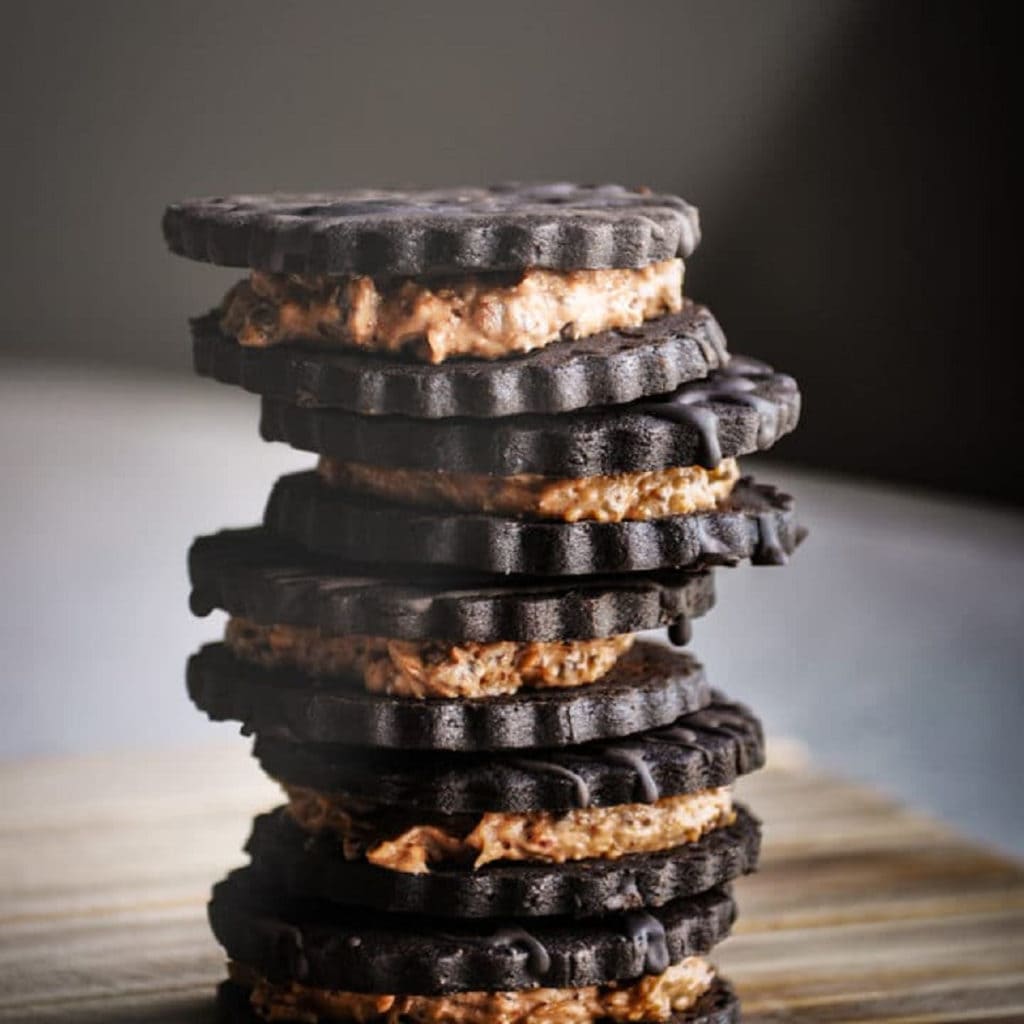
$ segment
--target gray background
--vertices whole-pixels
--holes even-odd
[[[157,227],[165,203],[189,195],[266,189],[553,178],[624,181],[679,192],[701,205],[706,239],[688,268],[688,290],[714,307],[734,347],[771,359],[800,378],[807,405],[800,431],[778,448],[775,472],[800,495],[813,537],[786,572],[741,571],[724,576],[719,610],[696,627],[695,644],[718,685],[753,702],[774,731],[798,735],[826,765],[888,789],[977,834],[1024,852],[1019,796],[1024,546],[1020,403],[1016,378],[1016,244],[1010,217],[1009,82],[1014,35],[992,5],[851,2],[257,3],[40,3],[3,5],[0,67],[5,157],[0,166],[4,205],[0,337],[0,569],[3,579],[0,757],[201,741],[217,733],[185,701],[180,675],[188,651],[219,628],[185,614],[184,550],[194,533],[255,520],[274,475],[309,460],[256,441],[254,400],[190,377],[185,318],[209,307],[238,275],[167,256]]]

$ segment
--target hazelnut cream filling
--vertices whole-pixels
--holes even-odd
[[[654,471],[582,478],[556,478],[529,474],[497,476],[380,467],[321,456],[317,472],[328,485],[404,503],[577,522],[583,520],[602,522],[641,520],[713,510],[730,495],[740,475],[736,460],[728,457],[711,470],[699,466],[675,467]]]
[[[594,640],[539,643],[504,642],[451,644],[433,640],[408,641],[362,635],[328,636],[313,628],[283,625],[262,625],[237,617],[228,619],[224,643],[241,659],[270,668],[293,667],[315,678],[349,675],[358,675],[369,692],[416,698],[479,698],[513,693],[522,688],[568,688],[589,684],[603,677],[632,645],[635,638],[631,633]]]
[[[228,966],[230,980],[251,989],[250,1002],[256,1014],[270,1021],[295,1021],[313,1024],[323,1018],[371,1024],[593,1024],[597,1022],[666,1022],[675,1014],[691,1009],[710,988],[715,976],[713,967],[702,957],[688,957],[657,975],[648,975],[634,982],[569,989],[542,988],[501,992],[470,992],[431,996],[413,995],[368,994],[308,987],[297,983],[273,984],[246,965],[231,961]]]
[[[425,816],[300,787],[286,786],[289,814],[302,829],[313,834],[327,832],[340,838],[344,855],[349,860],[363,859],[390,870],[408,873],[428,873],[432,864],[471,863],[474,869],[495,861],[523,861],[558,863],[594,858],[614,859],[633,853],[654,852],[697,841],[705,834],[735,821],[730,786],[664,798],[655,802],[584,808],[559,814],[491,812],[480,815]]]
[[[221,327],[245,346],[263,347],[286,342],[315,342],[335,346],[351,346],[378,352],[405,352],[434,364],[458,355],[492,359],[540,348],[560,338],[581,338],[610,329],[631,327],[682,308],[683,262],[674,258],[637,269],[580,270],[560,272],[534,268],[512,278],[495,275],[469,276],[442,281],[409,278],[384,285],[368,277],[344,277],[283,275],[255,271],[229,291],[221,307]]]

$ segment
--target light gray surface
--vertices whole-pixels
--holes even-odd
[[[256,521],[272,479],[285,470],[308,466],[312,458],[258,441],[256,399],[206,381],[121,376],[92,370],[0,362],[0,466],[5,484],[0,516],[0,568],[5,584],[0,636],[4,657],[0,757],[201,741],[232,726],[212,726],[190,706],[183,689],[183,664],[192,647],[220,632],[221,616],[198,622],[186,613],[185,551],[195,533]],[[694,646],[718,686],[756,706],[772,732],[797,735],[825,765],[885,788],[989,841],[1024,854],[1019,752],[1024,713],[1024,588],[1024,523],[1018,514],[779,469],[770,475],[796,493],[811,536],[786,570],[748,568],[719,572],[719,607],[695,625]]]

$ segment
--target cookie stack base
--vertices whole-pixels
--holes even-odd
[[[674,1014],[666,1021],[658,1024],[739,1024],[741,1018],[739,1002],[729,982],[717,976],[709,991],[703,995],[692,1009]],[[223,981],[217,990],[217,1001],[221,1024],[267,1024],[266,1019],[258,1015],[251,1006],[249,990],[230,981]],[[317,1019],[316,1024],[353,1024],[338,1018],[321,1018]],[[302,1024],[313,1024],[308,1018],[302,1018]]]

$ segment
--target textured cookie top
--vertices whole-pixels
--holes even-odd
[[[689,256],[700,241],[698,210],[677,197],[614,185],[505,184],[488,188],[356,190],[301,194],[239,195],[193,199],[169,205],[163,219],[164,238],[172,252],[200,261],[284,273],[387,277],[394,276],[512,271],[534,266],[558,270],[640,267],[661,260]]]

